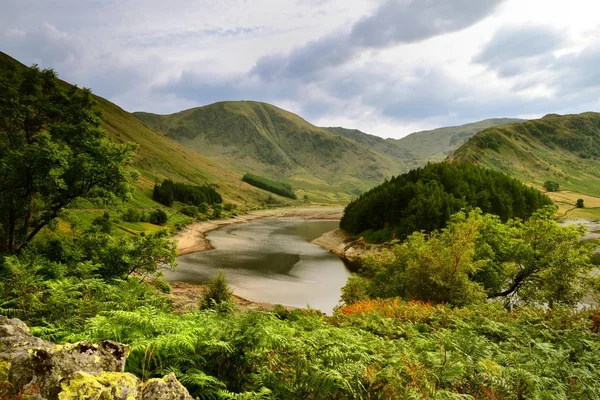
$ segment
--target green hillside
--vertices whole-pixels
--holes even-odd
[[[557,181],[562,191],[548,194],[560,205],[563,213],[574,207],[576,200],[583,194],[591,197],[586,199],[586,206],[599,207],[600,203],[596,197],[600,197],[600,113],[589,112],[577,115],[547,115],[541,119],[487,129],[477,134],[458,149],[450,158],[451,160],[468,161],[504,172],[534,186],[541,188],[546,180]]]
[[[470,138],[485,129],[492,127],[515,123],[524,121],[523,120],[511,118],[497,118],[495,119],[488,119],[459,126],[449,127],[445,127],[432,130],[416,132],[409,135],[396,141],[395,143],[410,153],[417,161],[421,166],[429,161],[441,161],[453,152]]]
[[[199,184],[214,184],[227,202],[249,206],[258,206],[268,196],[262,191],[240,181],[243,174],[230,171],[193,151],[175,142],[159,132],[152,129],[131,114],[103,98],[95,96],[98,108],[102,114],[104,122],[103,126],[114,140],[121,143],[132,142],[139,146],[133,167],[141,174],[137,182],[133,197],[127,206],[142,209],[160,208],[159,204],[151,200],[153,184],[166,178],[178,181]],[[94,217],[102,214],[105,207],[116,212],[115,208],[81,201],[80,207],[86,210],[76,214],[85,222],[89,222]],[[0,51],[0,74],[12,67],[23,68],[27,67]],[[178,213],[176,209],[167,209],[170,218],[169,223],[173,224],[190,219]],[[154,229],[151,224],[126,225],[122,228],[135,231]],[[65,88],[72,86],[68,83],[61,81]]]
[[[221,102],[168,115],[158,115],[139,112],[133,114],[154,129],[161,130],[170,138],[222,165],[240,173],[248,172],[291,183],[299,190],[298,195],[302,196],[306,194],[312,199],[344,202],[391,176],[406,170],[407,166],[403,158],[383,153],[325,129],[314,126],[297,115],[268,104],[248,101]]]

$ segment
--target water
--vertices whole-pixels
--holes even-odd
[[[181,256],[178,260],[179,265],[176,271],[167,273],[168,280],[196,283],[205,283],[216,275],[219,269],[223,270],[231,286],[236,294],[252,301],[303,307],[308,306],[329,313],[339,301],[341,287],[345,284],[350,273],[340,258],[309,242],[323,234],[338,227],[338,221],[315,221],[287,220],[265,220],[227,226],[208,233],[207,237],[214,249],[209,251]]]

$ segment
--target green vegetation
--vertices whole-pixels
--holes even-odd
[[[80,229],[90,228],[93,218],[107,211],[114,217],[120,216],[128,209],[134,209],[141,215],[157,208],[162,208],[169,216],[167,224],[170,230],[193,220],[181,214],[177,215],[178,209],[163,207],[152,200],[152,193],[155,182],[161,182],[166,179],[200,186],[218,184],[217,191],[229,201],[237,205],[243,204],[245,209],[260,207],[264,197],[263,192],[250,186],[239,187],[240,173],[234,172],[171,140],[160,133],[150,128],[131,114],[104,99],[79,89],[59,79],[54,79],[55,85],[71,99],[62,99],[66,102],[70,101],[74,105],[75,99],[88,97],[92,110],[84,111],[95,115],[89,122],[93,125],[97,119],[96,113],[101,113],[101,128],[107,132],[110,141],[116,144],[132,143],[138,148],[129,166],[125,170],[126,174],[138,176],[131,193],[124,205],[119,202],[102,200],[91,193],[87,200],[77,199],[67,208],[73,210],[80,222]],[[0,80],[10,82],[12,74],[29,74],[27,67],[0,51]],[[113,218],[115,233],[128,235],[155,229],[152,225],[135,223]],[[108,157],[108,153],[98,153],[98,163],[104,157]],[[6,96],[2,99],[7,102],[11,96]],[[66,221],[61,220],[60,225],[65,225]],[[122,148],[133,146],[128,144]],[[22,163],[26,160],[17,160]]]
[[[242,180],[247,183],[251,185],[268,191],[278,195],[292,199],[297,199],[297,197],[293,190],[292,186],[289,184],[272,180],[256,175],[247,173],[243,176]]]
[[[71,89],[67,91],[57,85],[56,74],[51,70],[42,70],[35,67],[23,71],[12,67],[0,76],[0,91],[5,94],[0,100],[0,180],[2,187],[0,194],[0,253],[12,253],[24,248],[49,224],[57,218],[61,210],[70,205],[78,198],[91,197],[104,200],[125,199],[134,175],[125,169],[132,161],[132,146],[119,146],[109,140],[105,131],[100,128],[101,120],[93,108],[94,102],[90,91]]]
[[[200,304],[200,309],[213,309],[222,310],[225,308],[230,309],[232,306],[232,292],[230,289],[223,272],[220,270],[216,277],[209,282]]]
[[[240,176],[247,172],[278,181],[285,180],[317,202],[338,203],[347,202],[354,196],[371,187],[400,170],[406,170],[410,163],[406,164],[404,159],[389,155],[325,129],[314,126],[296,115],[268,104],[248,101],[221,102],[168,115],[158,115],[146,113],[133,114],[151,127],[163,132],[170,138],[211,159],[218,165],[237,172]]]
[[[578,208],[584,208],[584,200],[580,198],[581,199],[577,199],[576,206]]]
[[[590,112],[577,115],[548,115],[541,119],[528,121],[522,123],[490,128],[479,133],[459,148],[450,158],[453,160],[470,162],[503,172],[533,186],[542,187],[546,181],[555,182],[560,185],[560,189],[593,196],[600,197],[600,182],[597,178],[600,174],[600,165],[597,160],[600,155],[600,114]]]
[[[374,241],[384,241],[394,238],[404,238],[413,232],[422,230],[430,232],[444,227],[452,214],[464,209],[480,208],[483,212],[499,215],[503,222],[514,217],[525,219],[542,206],[552,204],[550,199],[535,189],[526,186],[505,174],[479,167],[466,163],[438,163],[425,166],[396,177],[365,193],[347,206],[340,224],[341,228],[352,234],[365,234],[367,239]]]
[[[199,206],[204,203],[211,205],[221,203],[222,199],[221,195],[216,191],[214,187],[207,185],[200,186],[187,184],[179,182],[174,182],[166,178],[161,184],[155,184],[153,191],[153,200],[167,206],[172,206],[175,200],[188,205]]]
[[[558,182],[547,180],[548,181],[544,182],[544,188],[549,192],[556,192],[560,190],[560,186]]]
[[[446,229],[427,235],[419,231],[410,235],[405,242],[393,246],[391,251],[369,259],[365,264],[360,276],[351,280],[343,292],[343,300],[348,304],[368,298],[398,297],[409,300],[417,300],[461,306],[482,302],[486,299],[501,298],[507,304],[567,305],[575,306],[589,291],[589,282],[586,278],[593,267],[590,261],[595,249],[593,245],[580,243],[585,231],[577,226],[560,226],[551,218],[556,210],[552,207],[545,207],[525,222],[515,219],[502,223],[499,217],[474,211],[467,215],[459,213],[452,217]]]

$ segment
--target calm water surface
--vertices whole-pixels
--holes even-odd
[[[167,279],[195,283],[205,283],[216,275],[219,269],[223,270],[236,294],[253,301],[304,307],[308,306],[330,313],[335,305],[339,302],[340,290],[350,274],[341,259],[310,242],[322,234],[338,227],[339,221],[264,220],[236,225],[227,226],[208,233],[207,238],[215,249],[208,251],[178,257],[179,266],[176,271],[167,273]]]

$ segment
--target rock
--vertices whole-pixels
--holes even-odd
[[[172,373],[162,379],[151,379],[144,385],[136,376],[124,372],[126,358],[129,354],[129,349],[124,345],[110,341],[105,341],[95,344],[85,341],[76,344],[58,345],[33,337],[25,324],[21,321],[0,316],[0,400],[16,398],[35,400],[163,400],[193,400],[187,390]]]
[[[58,395],[59,400],[102,399],[121,400],[142,400],[141,393],[141,382],[137,377],[129,373],[107,372],[103,372],[98,376],[93,375],[83,372],[78,372],[68,379],[64,380],[61,384],[61,391]]]
[[[29,392],[34,391],[43,398],[56,398],[61,389],[61,382],[65,379],[72,376],[79,371],[94,375],[99,375],[103,372],[123,372],[127,355],[129,351],[127,347],[118,343],[110,341],[101,342],[97,345],[85,341],[75,344],[46,346],[42,348],[30,348],[25,352],[21,352],[12,360],[9,376],[9,381],[13,388],[22,388]]]
[[[179,382],[174,374],[170,372],[170,374],[161,379],[150,379],[144,386],[142,400],[193,400],[186,388]]]

